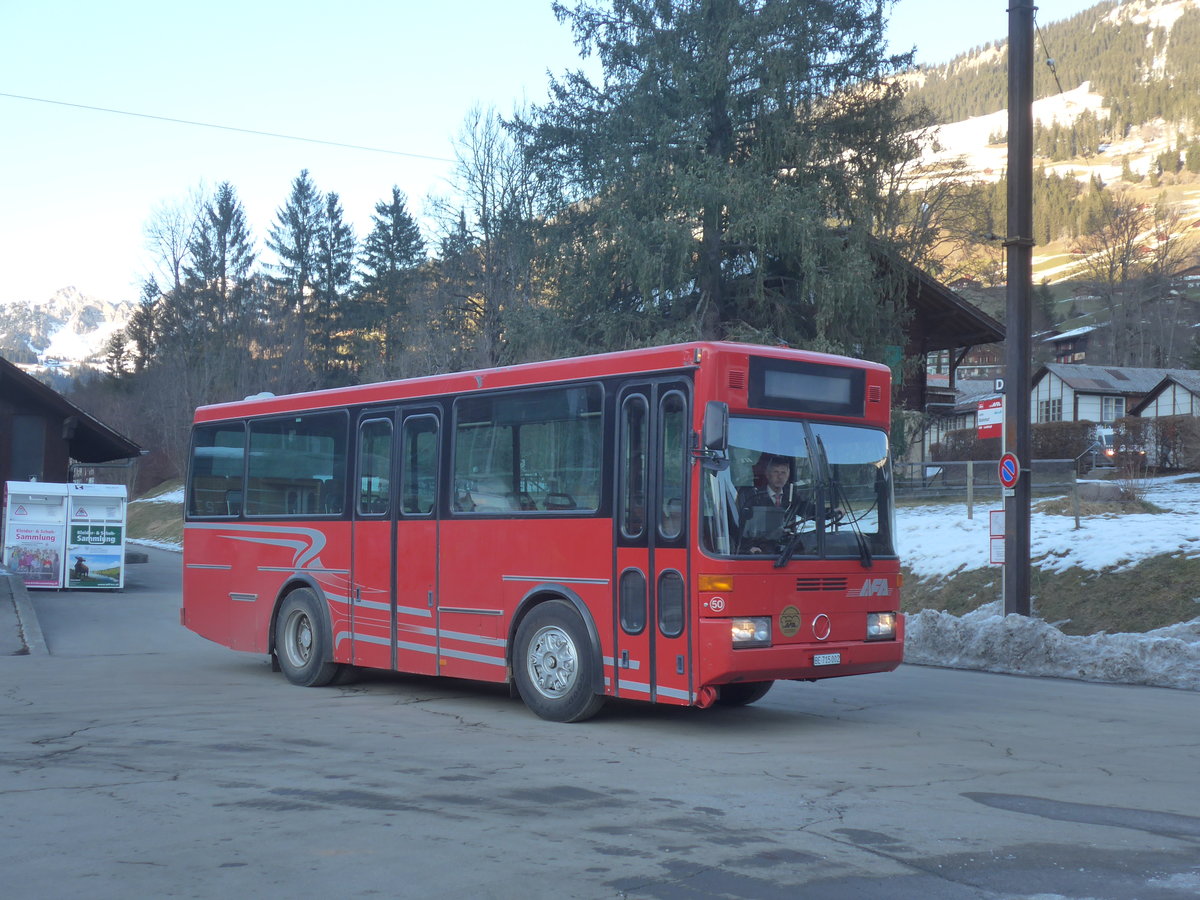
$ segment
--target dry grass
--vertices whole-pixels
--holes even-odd
[[[1132,499],[1117,501],[1080,501],[1078,510],[1081,517],[1110,517],[1134,514],[1159,514],[1167,511],[1144,500]],[[1075,508],[1071,497],[1056,497],[1034,504],[1033,511],[1052,515],[1075,516]]]
[[[130,539],[157,541],[182,544],[183,530],[182,506],[178,503],[166,502],[131,502],[127,508],[127,535]],[[170,492],[177,489],[182,485],[178,482],[158,486],[146,496],[151,497]]]
[[[1200,560],[1179,555],[1164,555],[1144,560],[1128,569],[1096,571],[1073,568],[1059,573],[1034,568],[1031,575],[1031,598],[1034,615],[1059,625],[1066,634],[1079,634],[1131,632],[1138,633],[1200,617]],[[991,601],[1002,599],[1002,582],[999,566],[960,572],[948,577],[920,579],[907,574],[902,594],[905,612],[929,608],[961,615]]]

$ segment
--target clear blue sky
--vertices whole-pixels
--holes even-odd
[[[516,104],[544,99],[547,70],[558,73],[579,64],[568,30],[555,21],[549,0],[346,0],[339,4],[306,0],[208,0],[204,3],[73,0],[54,3],[0,0],[0,92],[449,159],[467,111],[478,104],[508,112]],[[337,192],[361,240],[376,202],[389,196],[393,183],[407,193],[413,213],[421,215],[429,193],[446,193],[450,163],[222,131],[0,96],[0,302],[43,299],[71,284],[92,297],[134,300],[150,267],[142,229],[158,204],[181,199],[197,186],[231,181],[246,208],[260,251],[270,224],[300,169],[308,168],[319,190]],[[889,36],[895,49],[917,48],[919,61],[937,62],[1008,33],[1007,0],[900,0],[893,6]],[[1042,0],[1038,22],[1056,22],[1092,5],[1092,0]]]

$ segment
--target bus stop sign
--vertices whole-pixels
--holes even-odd
[[[1018,460],[1015,454],[1010,452],[1004,454],[999,461],[998,469],[999,479],[1003,487],[1007,489],[1012,489],[1016,484],[1019,478],[1020,468]]]

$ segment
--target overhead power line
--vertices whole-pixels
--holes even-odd
[[[1036,8],[1035,6],[1034,19],[1034,24],[1037,34],[1042,46],[1046,64],[1052,73],[1057,86],[1059,95],[1063,93],[1063,88],[1057,72],[1055,59],[1050,53],[1041,29],[1036,20]]]
[[[278,139],[289,140],[346,149],[385,154],[409,158],[451,163],[456,160],[442,157],[395,150],[258,130],[117,109],[44,98],[0,92],[0,97],[138,118],[170,123],[234,132]]]

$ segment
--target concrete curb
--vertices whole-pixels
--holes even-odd
[[[21,638],[29,655],[50,655],[34,608],[23,579],[0,568],[0,603],[6,595],[11,598],[15,611]]]

